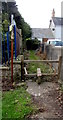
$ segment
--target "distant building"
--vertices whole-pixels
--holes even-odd
[[[52,17],[50,21],[49,26],[49,27],[51,30],[55,38],[61,39],[62,35],[61,34],[61,30],[63,30],[63,18],[59,17],[55,17],[55,12],[53,8]]]
[[[32,28],[32,39],[36,38],[41,41],[43,40],[45,42],[49,39],[55,38],[54,37],[54,36],[50,28],[43,28],[45,29],[41,28]]]

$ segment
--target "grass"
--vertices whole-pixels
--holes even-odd
[[[29,59],[32,60],[38,60],[39,58],[36,54],[35,56],[35,51],[32,50],[28,52],[30,53]]]
[[[3,120],[6,118],[11,118],[12,119],[16,118],[17,120],[17,118],[21,119],[26,118],[26,116],[31,114],[35,112],[36,110],[36,106],[32,104],[31,94],[30,96],[23,87],[19,87],[21,88],[18,88],[12,91],[7,91],[3,93],[2,104],[2,114]],[[45,73],[49,72],[52,72],[52,69],[47,65],[43,63],[37,63],[39,64],[34,63],[30,63],[32,64],[29,64],[29,68],[28,69],[29,73],[36,73],[38,67],[40,67],[42,72],[47,72]],[[34,51],[30,51],[30,54],[29,59],[34,60],[32,59],[37,60],[40,58],[37,56],[36,56]]]
[[[32,103],[31,97],[26,91],[23,87],[16,89],[13,91],[8,91],[3,93],[2,108],[2,117],[5,118],[25,118],[25,116],[26,116],[33,112],[35,110],[34,106],[35,107]]]
[[[51,67],[50,69],[50,66],[44,63],[29,63],[28,68],[28,72],[31,73],[36,73],[37,72],[37,68],[40,68],[42,73],[52,73],[53,71]],[[37,55],[36,56],[34,51],[30,51],[30,54],[29,59],[32,60],[39,60],[39,57]]]

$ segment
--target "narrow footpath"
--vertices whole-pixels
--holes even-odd
[[[38,111],[38,113],[34,115],[31,115],[30,118],[35,118],[33,119],[39,120],[41,117],[41,119],[45,119],[46,120],[48,118],[50,118],[54,120],[53,118],[61,118],[61,120],[62,120],[63,116],[63,108],[61,98],[61,94],[59,88],[59,84],[54,82],[43,82],[43,83],[39,85],[35,82],[29,81],[27,81],[27,85],[28,85],[27,91],[32,95],[33,103],[37,105]]]

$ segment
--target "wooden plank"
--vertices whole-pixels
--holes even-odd
[[[13,61],[13,64],[21,64],[21,61]]]
[[[58,76],[58,73],[53,74],[55,73],[42,73],[41,76]],[[26,74],[28,75],[24,74],[24,76],[28,77],[32,77],[37,76],[36,72],[35,74]]]
[[[60,74],[62,61],[62,56],[60,56],[59,59],[58,70],[58,80],[60,78]]]
[[[40,62],[51,63],[59,63],[59,60],[24,60],[24,63],[36,62]]]
[[[9,70],[9,67],[0,67],[0,70]]]
[[[36,72],[35,74],[24,74],[24,76],[28,77],[32,77],[37,76]]]
[[[39,68],[37,68],[37,77],[41,76],[42,74],[41,73],[41,69]]]
[[[48,62],[53,63],[59,63],[59,60],[24,60],[24,63],[37,62],[41,62],[50,63]],[[21,64],[21,61],[13,61],[13,64]],[[10,61],[10,63],[11,63],[11,62]]]
[[[28,74],[26,68],[27,67],[24,67],[25,73],[26,74]]]

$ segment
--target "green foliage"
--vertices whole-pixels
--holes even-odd
[[[37,40],[39,39],[34,38],[36,39],[31,39],[26,41],[27,50],[36,50],[40,45],[40,41]]]
[[[8,30],[8,25],[10,25],[11,18],[11,14],[15,15],[14,16],[15,22],[16,20],[16,24],[19,30],[20,28],[22,30],[22,34],[23,46],[25,46],[26,39],[31,37],[32,31],[30,27],[31,26],[27,24],[22,16],[22,14],[21,16],[17,8],[16,3],[17,2],[12,1],[14,2],[9,2],[7,3],[3,2],[2,5],[2,14],[3,12],[2,17],[2,30],[5,34]],[[18,23],[18,21],[19,21],[19,22]]]
[[[3,31],[6,32],[8,31],[8,21],[6,20],[4,20],[2,24],[3,26]]]
[[[22,33],[23,41],[27,39],[28,38],[30,38],[32,33],[32,29],[30,27],[30,25],[29,25],[25,22],[23,17],[20,15],[20,17],[16,17],[15,21],[16,20],[17,27],[20,29],[22,29]],[[18,22],[19,19],[19,24]]]
[[[37,68],[40,68],[42,73],[52,73],[53,72],[52,68],[48,67],[50,66],[44,63],[39,63],[41,62],[35,63],[36,62],[32,63],[29,63],[28,66],[28,72],[31,73],[36,73],[37,72]],[[29,59],[32,60],[39,60],[39,57],[37,55],[36,56],[34,51],[30,51],[30,54]]]
[[[2,32],[6,33],[8,31],[8,27],[10,24],[10,22],[8,18],[8,14],[7,13],[3,13],[2,16]]]

